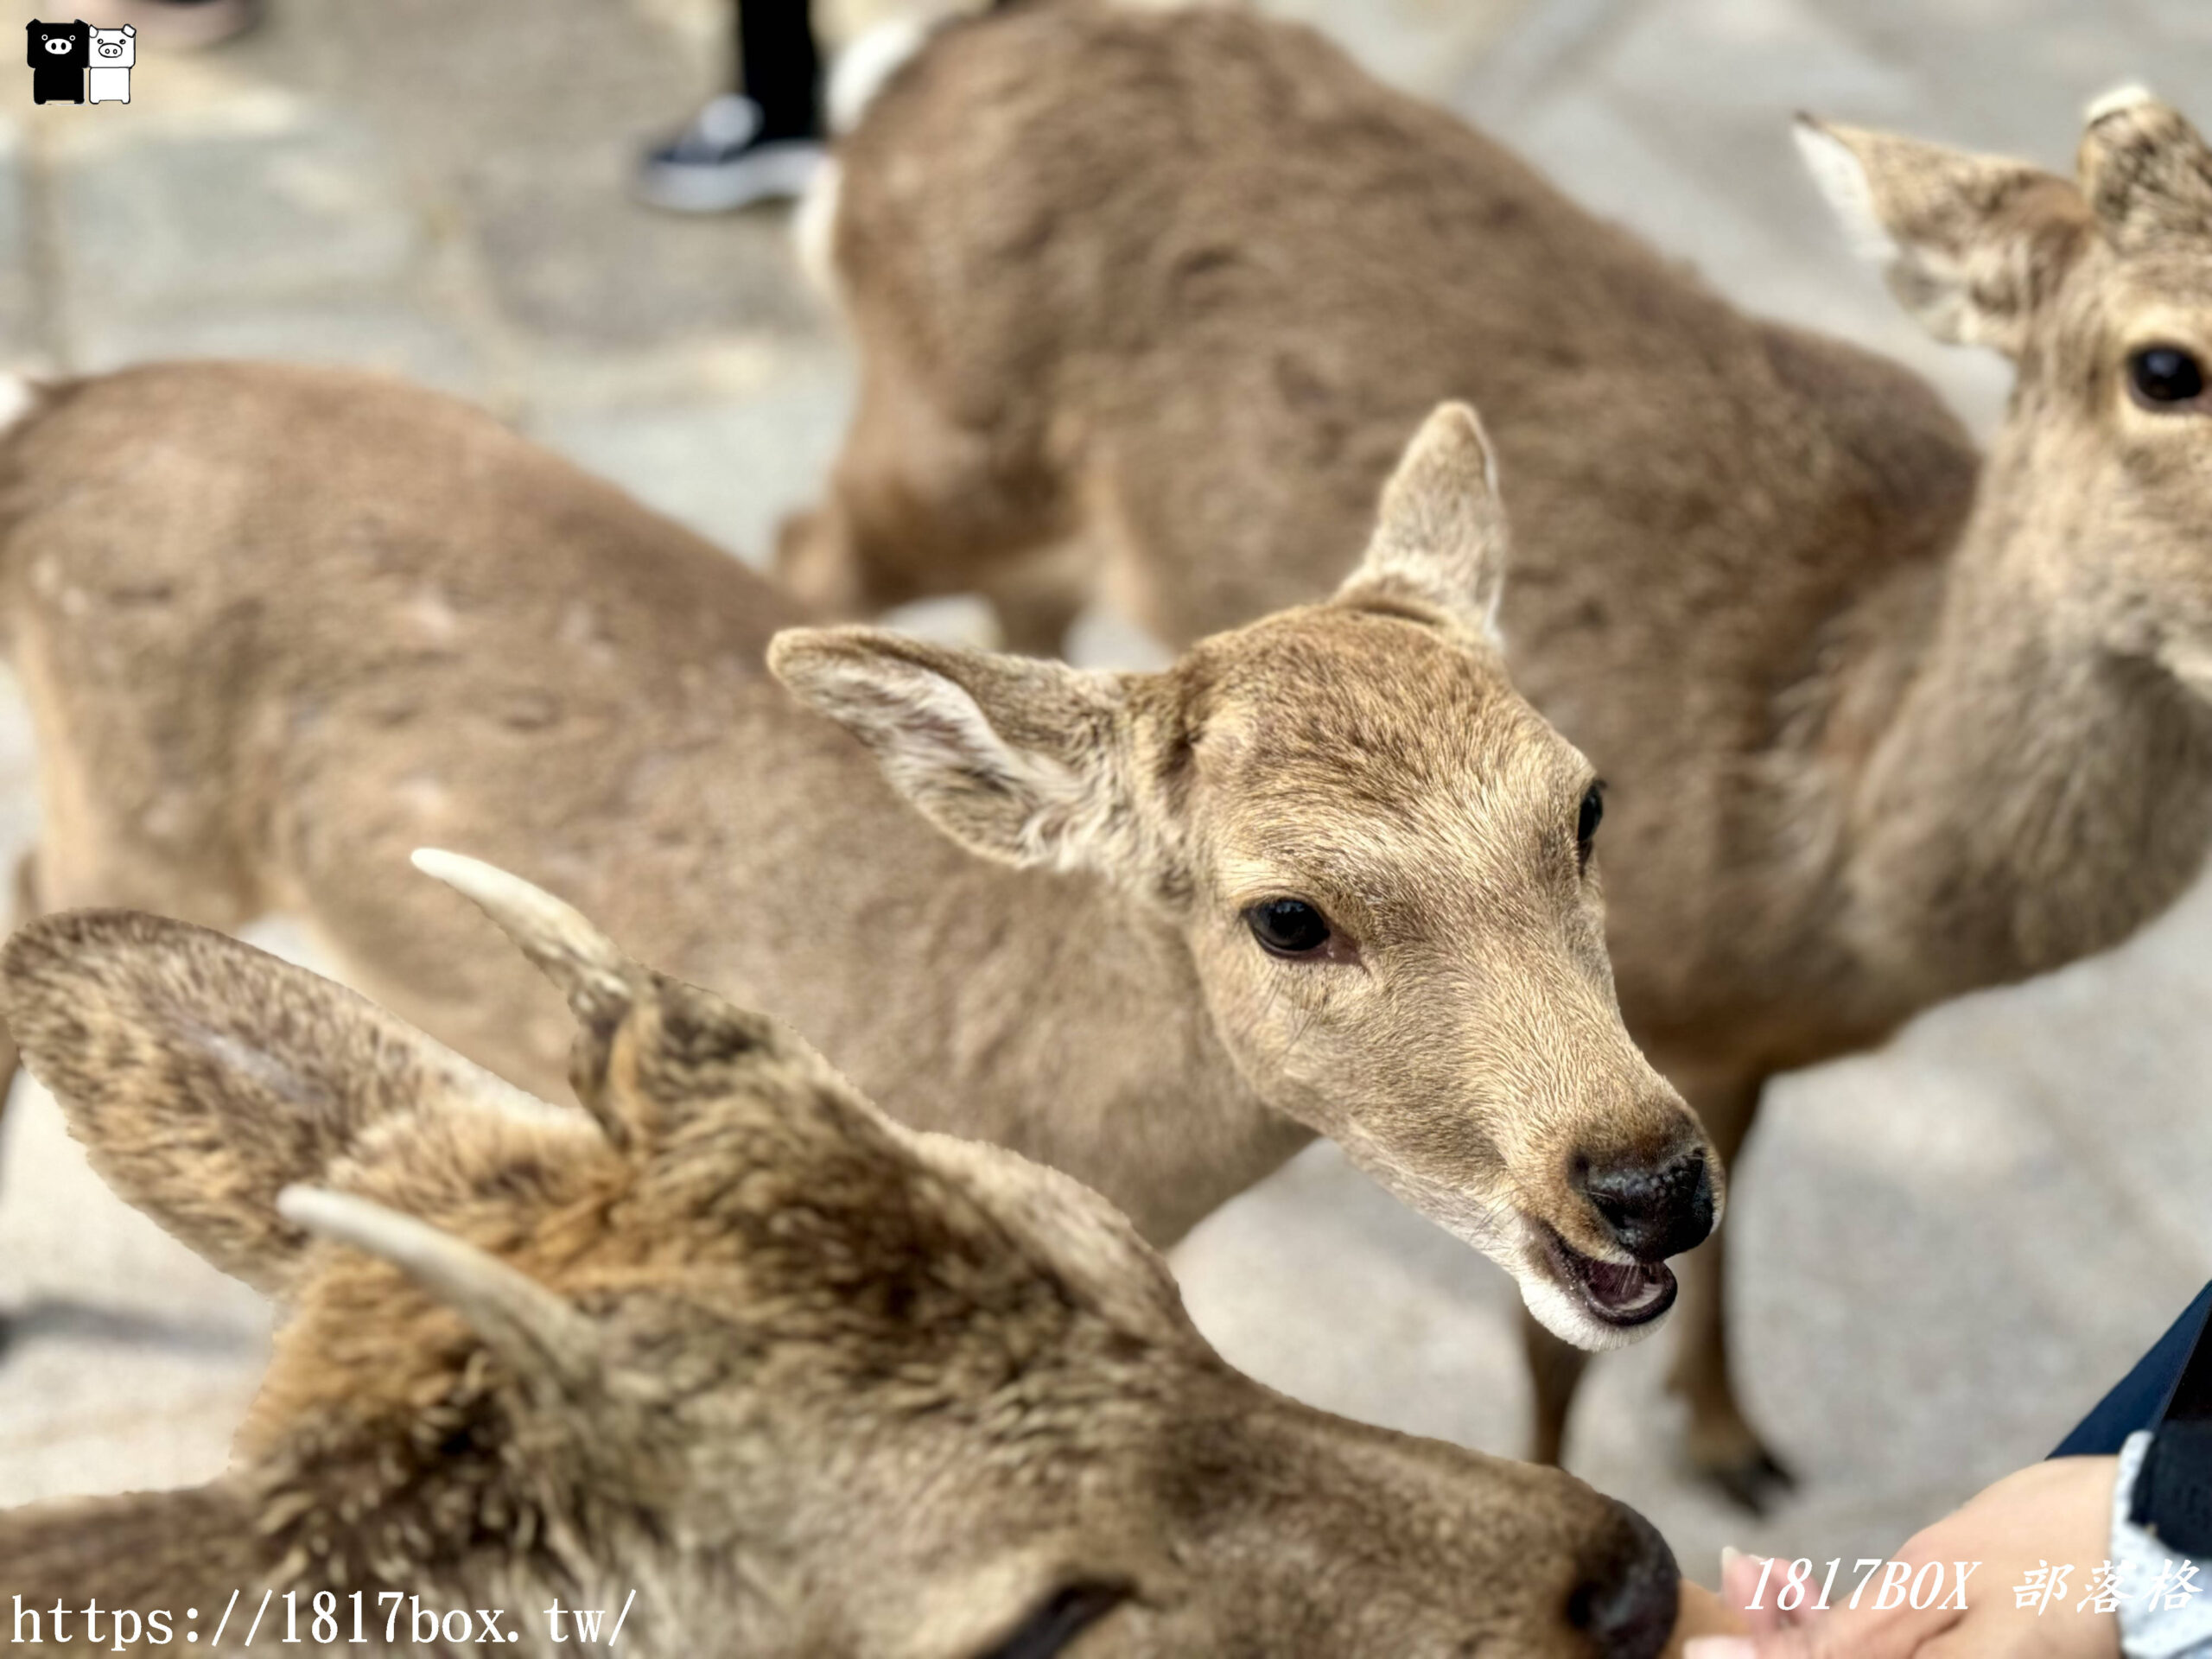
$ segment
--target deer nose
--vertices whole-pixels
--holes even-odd
[[[1572,1185],[1587,1198],[1608,1232],[1638,1262],[1658,1262],[1691,1249],[1705,1240],[1713,1224],[1714,1194],[1704,1147],[1693,1146],[1657,1166],[1641,1160],[1599,1165],[1578,1164]]]
[[[1591,1637],[1595,1652],[1604,1659],[1655,1659],[1670,1640],[1678,1615],[1679,1572],[1670,1549],[1656,1528],[1634,1510],[1608,1500],[1619,1523],[1607,1540],[1601,1558],[1590,1565],[1589,1576],[1569,1594],[1568,1623]]]

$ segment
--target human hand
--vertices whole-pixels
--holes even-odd
[[[2086,1594],[2089,1574],[2107,1558],[2116,1458],[2050,1459],[2007,1477],[1912,1538],[1895,1556],[1917,1570],[1923,1563],[1981,1563],[1967,1581],[1966,1606],[1876,1609],[1870,1595],[1858,1606],[1784,1615],[1772,1609],[1749,1610],[1762,1565],[1751,1557],[1735,1557],[1724,1569],[1721,1601],[1744,1610],[1750,1636],[1700,1637],[1686,1644],[1685,1659],[2116,1659],[2120,1638],[2116,1614],[2096,1611]],[[2037,1565],[2074,1564],[2078,1580],[2044,1611],[2018,1606],[2013,1591]]]

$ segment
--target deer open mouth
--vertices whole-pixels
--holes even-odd
[[[1679,1287],[1673,1272],[1662,1262],[1618,1262],[1596,1259],[1575,1249],[1548,1225],[1542,1229],[1548,1255],[1561,1283],[1572,1289],[1594,1319],[1619,1329],[1633,1328],[1658,1319],[1672,1306]]]

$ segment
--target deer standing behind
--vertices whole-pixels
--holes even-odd
[[[494,1625],[530,1655],[563,1652],[546,1608],[621,1610],[623,1652],[776,1659],[1051,1659],[1051,1656],[1450,1656],[1483,1650],[1650,1659],[1675,1624],[1677,1580],[1666,1545],[1642,1518],[1560,1473],[1354,1425],[1278,1397],[1226,1367],[1190,1324],[1165,1264],[1096,1193],[1008,1151],[899,1128],[774,1022],[631,962],[566,905],[474,861],[425,852],[418,861],[480,902],[564,995],[575,1024],[571,1072],[583,1112],[532,1100],[352,993],[219,933],[132,912],[71,912],[31,925],[0,953],[0,1001],[24,1055],[114,1188],[211,1261],[289,1308],[229,1474],[201,1489],[44,1504],[0,1514],[0,1633],[86,1641],[85,1607],[102,1605],[101,1652],[168,1652],[210,1637],[233,1590],[226,1651],[238,1651],[264,1590],[276,1592],[263,1643],[292,1627],[307,1651],[353,1654],[357,1594],[370,1651],[475,1650],[410,1636],[418,1607]]]
[[[1769,1077],[1872,1044],[1921,1008],[2109,947],[2169,904],[2200,868],[2212,828],[2212,153],[2172,109],[2133,94],[2092,111],[2075,183],[2021,163],[1808,120],[1799,134],[1816,173],[1912,311],[1941,338],[1998,348],[2018,366],[2010,412],[1986,465],[1925,384],[1841,342],[1745,316],[1631,236],[1582,212],[1509,153],[1450,116],[1379,86],[1316,34],[1224,6],[1171,10],[1063,0],[945,27],[880,86],[807,215],[862,349],[862,397],[825,502],[785,525],[779,563],[804,597],[855,614],[931,591],[975,588],[995,599],[1011,641],[1049,652],[1077,607],[1103,593],[1173,644],[1328,590],[1402,435],[1440,398],[1469,397],[1484,410],[1522,531],[1501,620],[1516,682],[1611,781],[1608,934],[1628,1027],[1732,1159]],[[1678,1367],[1696,1464],[1753,1505],[1788,1478],[1741,1414],[1728,1374],[1718,1241],[1687,1264]],[[1581,1359],[1531,1326],[1539,1455],[1556,1457]]]
[[[1600,1346],[1653,1329],[1675,1294],[1664,1259],[1703,1240],[1718,1213],[1720,1173],[1695,1119],[1627,1039],[1614,1003],[1592,850],[1594,774],[1511,690],[1490,636],[1505,535],[1478,426],[1464,407],[1439,411],[1386,493],[1366,560],[1338,595],[1199,644],[1165,672],[1110,676],[856,630],[775,632],[799,614],[755,573],[464,406],[361,375],[201,364],[136,370],[48,391],[0,444],[0,621],[37,731],[43,830],[20,883],[24,913],[105,903],[231,928],[270,912],[300,918],[355,984],[509,1080],[548,1094],[563,1077],[568,1018],[466,906],[395,875],[413,845],[455,844],[562,890],[682,974],[790,1020],[909,1124],[1007,1144],[1098,1187],[1161,1245],[1323,1132],[1414,1205],[1505,1263],[1566,1339]]]

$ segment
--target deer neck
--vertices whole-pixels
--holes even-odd
[[[951,1045],[932,1071],[958,1084],[924,1125],[1007,1145],[1097,1188],[1130,1217],[1147,1239],[1164,1249],[1227,1199],[1266,1176],[1313,1138],[1313,1132],[1268,1105],[1236,1063],[1217,1025],[1183,929],[1097,878],[1013,870],[977,862],[948,923],[962,934],[940,959],[974,963],[937,1035]],[[913,1077],[912,1046],[931,1039],[918,1028],[901,1041],[880,1096],[898,1104],[913,1097],[893,1079]]]
[[[795,952],[766,963],[716,939],[678,969],[791,1020],[892,1116],[912,1127],[1001,1144],[1077,1178],[1116,1202],[1155,1245],[1170,1244],[1200,1217],[1290,1158],[1312,1134],[1268,1105],[1238,1068],[1211,1012],[1190,946],[1175,920],[1092,875],[1009,868],[952,849],[902,802],[884,810],[877,862],[830,894],[814,896]],[[895,943],[859,952],[842,942],[882,936],[881,916],[899,916]],[[753,893],[753,874],[741,871],[732,890]]]
[[[2120,651],[2097,632],[2095,610],[2064,585],[2099,537],[2094,506],[2053,499],[2050,467],[2018,410],[1990,460],[1955,552],[1913,592],[1895,589],[1884,598],[1894,609],[1918,600],[1921,626],[1901,626],[1860,664],[1861,675],[1897,686],[1893,715],[1872,747],[1844,807],[1843,900],[1862,962],[1924,999],[2023,977],[2115,944],[2172,901],[2195,875],[2212,840],[2212,709],[2149,657]]]

